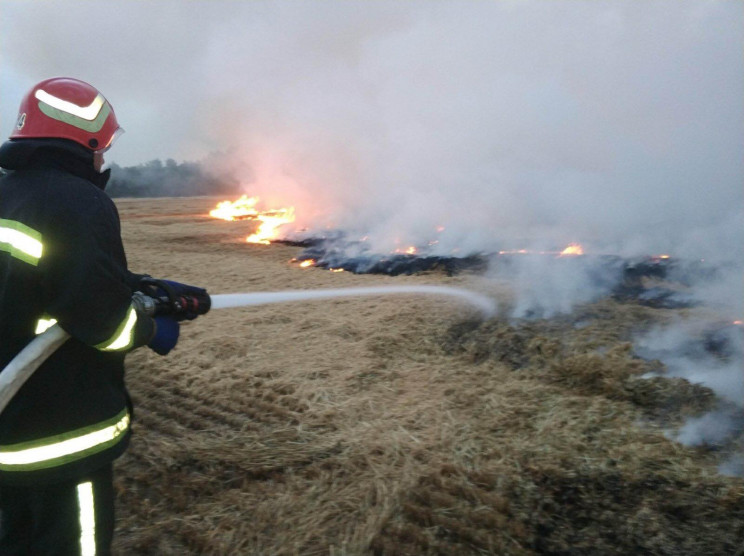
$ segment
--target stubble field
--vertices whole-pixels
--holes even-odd
[[[313,555],[400,554],[744,554],[744,480],[718,475],[715,451],[684,447],[667,439],[663,431],[714,405],[713,392],[680,379],[639,378],[660,365],[634,357],[629,339],[634,332],[679,316],[680,310],[655,309],[605,300],[578,308],[574,314],[550,320],[515,322],[500,316],[482,323],[468,308],[445,298],[398,296],[321,301],[215,311],[183,326],[179,346],[166,358],[142,348],[127,357],[127,382],[135,404],[135,435],[128,453],[117,462],[117,554]],[[507,307],[511,295],[508,287],[471,274],[450,277],[437,273],[395,278],[303,269],[289,262],[301,249],[282,245],[248,245],[241,240],[254,228],[250,223],[218,221],[205,216],[217,199],[117,200],[130,269],[205,287],[213,293],[413,284],[455,285],[486,293]]]

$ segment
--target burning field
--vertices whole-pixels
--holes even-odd
[[[474,268],[448,272],[441,267],[395,276],[341,272],[299,266],[303,246],[245,242],[257,229],[256,218],[228,222],[207,216],[216,199],[118,200],[131,269],[202,286],[215,293],[419,284],[463,286],[498,300],[500,315],[484,322],[469,309],[451,300],[410,295],[309,302],[215,311],[183,326],[179,346],[165,359],[143,348],[129,356],[127,380],[135,405],[135,435],[128,453],[117,462],[118,521],[115,547],[118,554],[387,554],[740,554],[744,552],[744,483],[741,476],[741,406],[672,369],[654,343],[637,342],[676,322],[706,322],[684,345],[722,366],[737,365],[742,328],[692,304],[645,303],[655,290],[648,276],[621,269],[641,291],[581,301],[568,310],[513,317],[520,301],[506,280],[487,278]],[[725,431],[696,442],[677,442],[687,426],[711,415],[722,415]]]

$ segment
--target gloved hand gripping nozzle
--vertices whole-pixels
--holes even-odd
[[[199,316],[207,313],[211,307],[211,298],[205,289],[176,282],[145,277],[140,282],[141,291],[134,292],[132,302],[137,310],[151,317],[162,316],[172,316],[176,321],[192,320]]]

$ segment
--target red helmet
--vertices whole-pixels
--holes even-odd
[[[95,152],[105,151],[110,147],[114,139],[122,130],[119,125],[112,107],[99,91],[87,83],[73,78],[57,77],[45,80],[37,84],[26,94],[21,103],[17,123],[9,139],[38,138],[59,138],[72,140]]]

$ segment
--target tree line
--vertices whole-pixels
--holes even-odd
[[[197,162],[186,162],[178,163],[171,158],[163,162],[158,159],[136,166],[122,167],[115,164],[111,165],[111,177],[105,191],[112,197],[176,197],[233,194],[241,192],[240,181],[227,173],[216,173]]]

